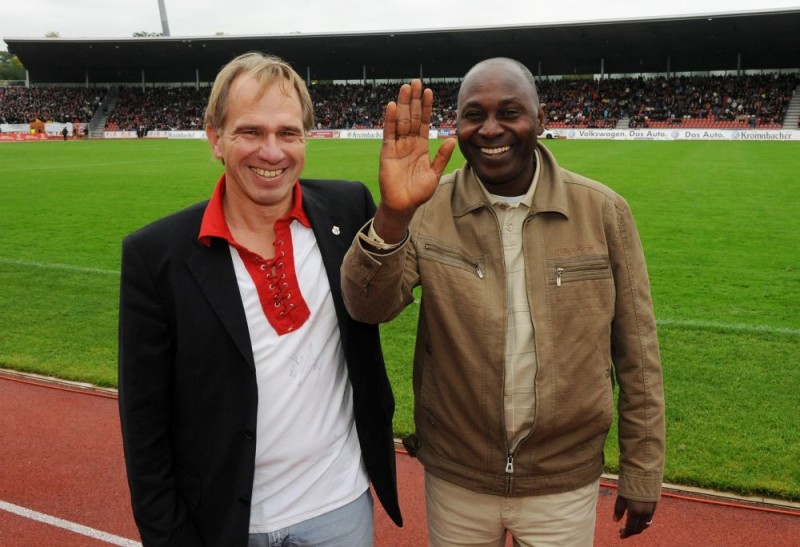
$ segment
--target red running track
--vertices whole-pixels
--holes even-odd
[[[115,545],[137,545],[139,538],[132,518],[122,456],[116,397],[114,393],[71,387],[23,378],[0,371],[0,547],[89,547]],[[768,508],[667,490],[659,505],[654,524],[644,535],[622,541],[617,536],[618,524],[611,519],[615,494],[613,482],[603,480],[599,499],[595,546],[664,547],[800,547],[800,510],[792,508]],[[380,509],[376,510],[376,547],[424,547],[426,543],[422,468],[416,460],[398,451],[398,473],[401,506],[406,524],[403,528],[396,528]]]

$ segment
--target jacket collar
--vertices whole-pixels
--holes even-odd
[[[568,202],[565,185],[561,176],[561,171],[554,157],[544,145],[537,144],[541,159],[539,179],[533,198],[531,215],[543,212],[556,212],[568,217],[569,212]],[[455,216],[462,216],[478,208],[491,206],[474,171],[468,163],[463,168],[455,173],[455,178],[454,182],[456,186],[453,197],[453,212]]]

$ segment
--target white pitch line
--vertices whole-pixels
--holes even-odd
[[[791,337],[800,336],[800,329],[788,327],[775,327],[764,325],[752,325],[696,320],[686,320],[666,318],[656,319],[657,326],[697,329],[701,330],[714,329],[727,332],[738,333],[761,334],[761,333],[782,335]],[[413,303],[416,305],[420,305],[420,299],[415,299]]]
[[[93,529],[88,527],[35,511],[0,500],[0,509],[17,515],[26,518],[40,522],[114,545],[125,547],[141,547],[141,543],[136,541]]]
[[[705,330],[708,329],[715,329],[728,332],[737,333],[762,334],[776,334],[790,336],[800,336],[800,329],[785,327],[775,327],[764,325],[753,325],[715,322],[711,321],[671,319],[656,319],[657,325],[667,327],[680,327]]]
[[[800,329],[785,327],[774,327],[763,325],[752,325],[696,320],[688,320],[665,318],[656,320],[658,326],[700,329],[715,329],[735,333],[744,333],[757,334],[762,333],[792,336],[800,336]],[[83,273],[93,273],[109,275],[119,275],[120,271],[55,263],[47,263],[20,259],[0,258],[0,263],[49,269],[73,271]],[[415,299],[414,304],[419,305],[419,299]]]
[[[87,267],[65,264],[40,262],[27,260],[6,258],[0,258],[0,264],[6,264],[22,266],[27,266],[48,269],[73,271],[83,273],[94,273],[110,275],[119,275],[119,271]]]

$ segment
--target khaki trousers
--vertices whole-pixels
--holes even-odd
[[[426,472],[425,477],[426,507],[429,542],[430,547],[468,546],[473,547],[504,547],[507,533],[511,534],[515,547],[591,547],[593,543],[597,500],[599,489],[599,479],[582,488],[564,493],[524,497],[505,497],[475,492],[438,478]]]

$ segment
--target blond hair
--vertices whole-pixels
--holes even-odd
[[[308,91],[304,81],[291,67],[288,63],[278,57],[258,52],[249,52],[236,57],[221,69],[216,78],[210,94],[204,117],[204,123],[220,133],[226,120],[229,91],[234,80],[242,75],[251,75],[259,82],[259,97],[270,85],[278,85],[284,93],[289,93],[287,85],[296,91],[300,100],[303,117],[303,125],[307,132],[313,127],[314,121],[313,105]]]

